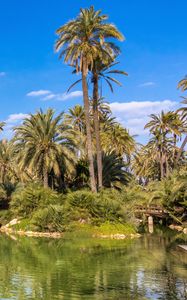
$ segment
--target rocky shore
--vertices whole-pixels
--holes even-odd
[[[16,230],[12,228],[8,228],[4,226],[0,228],[0,232],[5,233],[9,235],[14,234],[22,236],[35,237],[39,237],[56,238],[60,238],[64,235],[62,233],[58,232],[40,232],[30,231]]]
[[[63,233],[57,232],[43,232],[29,231],[17,229],[14,227],[21,222],[17,219],[14,219],[5,225],[0,227],[0,232],[10,235],[15,235],[31,237],[37,237],[56,238],[61,238],[63,235]],[[98,234],[92,234],[92,237],[96,238],[107,239],[113,239],[120,240],[128,238],[132,239],[135,238],[139,238],[141,235],[137,233],[133,233],[125,234],[121,233],[109,234],[96,233]]]
[[[173,230],[179,231],[180,232],[184,232],[182,233],[187,234],[187,227],[185,227],[178,225],[173,224],[169,225],[169,228]]]

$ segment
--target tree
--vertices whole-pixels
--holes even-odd
[[[122,184],[127,184],[129,181],[131,177],[130,173],[128,172],[128,168],[127,164],[125,164],[122,158],[118,156],[115,152],[111,152],[107,153],[103,153],[103,167],[102,172],[103,182],[103,186],[109,188],[113,187],[117,189],[121,189]]]
[[[94,62],[92,70],[91,81],[93,84],[93,108],[94,126],[96,139],[97,161],[98,179],[98,183],[99,189],[101,189],[103,185],[102,172],[102,151],[100,135],[100,129],[99,108],[99,100],[102,95],[99,95],[99,80],[104,79],[109,86],[111,91],[113,92],[113,90],[112,83],[116,83],[117,85],[121,86],[121,83],[114,78],[109,75],[114,74],[120,74],[127,75],[127,73],[123,71],[117,70],[112,70],[111,68],[118,63],[114,63],[114,57],[112,61],[109,58],[101,59],[98,57]]]
[[[10,182],[13,178],[17,177],[15,175],[16,172],[14,171],[16,170],[14,161],[13,157],[13,153],[14,151],[12,143],[7,141],[8,140],[3,140],[1,141],[0,142],[0,183],[4,184],[9,181]]]
[[[120,62],[115,62],[116,57],[119,52],[119,48],[114,46],[113,49],[115,49],[116,55],[112,58],[106,55],[107,54],[103,55],[102,59],[99,57],[95,59],[93,63],[93,67],[90,68],[89,73],[90,80],[93,85],[93,93],[91,102],[91,106],[93,115],[94,130],[96,141],[97,164],[98,176],[98,188],[101,189],[103,184],[102,181],[102,151],[100,133],[100,124],[101,120],[100,117],[104,115],[104,109],[107,114],[109,113],[109,105],[103,104],[102,91],[102,86],[99,90],[99,83],[103,80],[106,82],[112,93],[113,91],[113,83],[118,84],[116,85],[121,86],[120,82],[111,76],[111,74],[118,75],[129,75],[125,72],[117,69],[111,69],[115,66]],[[68,89],[68,91],[77,84],[83,80],[79,79],[71,85]],[[76,69],[73,72],[74,75],[76,73]]]
[[[0,122],[0,131],[3,131],[3,127],[5,126],[5,122]]]
[[[86,125],[87,145],[88,159],[89,163],[90,181],[91,188],[93,192],[96,192],[96,186],[94,170],[92,147],[91,127],[90,122],[90,118],[89,110],[90,112],[89,102],[87,80],[88,70],[93,67],[94,60],[98,57],[102,57],[102,54],[105,53],[110,57],[113,53],[112,48],[114,44],[110,42],[106,43],[104,39],[116,38],[123,41],[123,36],[116,28],[113,24],[109,24],[104,21],[108,20],[106,15],[101,15],[101,11],[95,11],[93,5],[88,9],[81,9],[79,14],[76,19],[73,20],[62,26],[56,31],[59,37],[56,43],[56,51],[61,51],[60,57],[64,56],[64,61],[77,66],[77,71],[81,70],[82,76],[82,87],[83,91],[84,105]]]
[[[181,80],[180,80],[177,87],[179,88],[177,89],[181,89],[183,92],[187,90],[187,76],[186,76]]]
[[[62,123],[63,113],[62,113],[54,117],[54,112],[52,109],[48,109],[45,113],[41,110],[34,114],[32,114],[28,117],[24,119],[23,124],[15,128],[15,135],[14,142],[16,151],[18,156],[18,163],[21,165],[22,169],[28,168],[29,169],[40,178],[42,178],[44,187],[48,187],[49,181],[49,175],[52,170],[57,177],[61,177],[62,166],[71,167],[71,166],[75,160],[75,136],[70,128]]]
[[[165,113],[164,111],[161,111],[161,114],[155,115],[157,114],[150,114],[151,120],[145,125],[144,129],[149,129],[152,134],[153,134],[153,138],[152,142],[156,145],[158,153],[159,153],[160,165],[160,171],[161,179],[169,174],[168,163],[169,155],[168,157],[167,148],[168,144],[167,146],[168,140],[170,143],[170,139],[168,139],[168,134],[172,134],[174,135],[173,139],[175,152],[174,150],[174,157],[175,159],[176,144],[177,140],[177,136],[181,136],[181,124],[180,120],[178,116],[175,112],[170,111]]]
[[[184,128],[183,132],[185,135],[185,137],[178,152],[176,159],[176,162],[178,162],[182,154],[187,143],[187,136],[185,126],[186,128],[187,114],[187,107],[183,107],[179,109],[178,108],[178,112],[182,113],[181,116],[181,120],[184,121],[184,125],[183,128]],[[181,80],[178,84],[177,88],[182,90],[183,92],[187,90],[187,77],[185,77],[185,78]],[[185,97],[183,101],[182,102],[182,103],[187,104],[187,100]]]
[[[75,105],[74,107],[69,109],[68,111],[69,112],[64,115],[64,121],[66,125],[72,126],[73,130],[75,130],[77,135],[77,155],[79,158],[79,159],[83,156],[81,155],[85,155],[86,143],[86,130],[85,117],[84,110],[83,106],[79,105]]]
[[[105,152],[112,151],[114,151],[117,155],[127,159],[128,162],[129,160],[131,155],[135,149],[135,141],[133,137],[129,134],[129,132],[118,123],[117,122],[113,122],[114,120],[112,119],[112,123],[110,117],[109,120],[108,127],[105,123],[104,127],[104,131],[101,132],[101,141],[102,147]]]
[[[75,105],[74,107],[69,109],[68,111],[69,112],[64,115],[64,119],[65,123],[72,126],[76,131],[80,131],[79,132],[84,134],[85,132],[85,123],[84,108],[80,105]]]
[[[143,146],[141,145],[140,149],[139,149],[134,153],[132,161],[132,168],[133,172],[136,176],[140,184],[141,183],[147,184],[149,180],[156,180],[160,179],[160,163],[157,149],[153,143],[148,143],[147,145]]]

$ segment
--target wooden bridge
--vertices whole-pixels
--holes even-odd
[[[152,216],[152,217],[165,218],[169,215],[168,214],[167,210],[166,210],[161,206],[152,205],[148,206],[137,205],[135,208],[135,216],[140,217],[144,216],[143,215],[147,217]]]
[[[146,217],[148,222],[148,227],[149,233],[153,233],[154,229],[154,218],[164,219],[169,215],[167,211],[161,206],[153,205],[147,206],[137,205],[135,208],[135,216],[138,218]]]

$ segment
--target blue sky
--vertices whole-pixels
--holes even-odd
[[[57,0],[50,1],[38,0],[29,1],[21,0],[1,1],[0,18],[0,35],[1,39],[0,56],[0,92],[1,102],[0,119],[8,122],[4,135],[8,135],[11,127],[19,122],[28,113],[33,112],[40,107],[44,108],[51,107],[55,108],[57,112],[66,110],[77,103],[82,103],[81,86],[76,87],[73,94],[67,96],[64,94],[69,85],[76,79],[76,75],[71,75],[71,69],[58,60],[58,55],[54,53],[55,31],[58,27],[74,17],[78,14],[80,7],[88,7],[93,4],[96,9],[102,9],[103,13],[108,14],[110,21],[116,24],[126,37],[126,41],[120,44],[122,52],[119,58],[120,63],[119,68],[128,72],[129,76],[121,79],[124,87],[116,87],[113,95],[106,87],[103,94],[110,103],[114,113],[124,125],[128,127],[133,134],[140,134],[140,140],[145,140],[146,134],[143,130],[143,125],[147,119],[147,115],[153,112],[158,112],[162,109],[175,109],[180,101],[181,92],[176,90],[177,82],[187,74],[187,52],[186,21],[187,1],[183,0],[178,1],[160,0],[155,1],[141,0],[127,1],[117,0],[113,1],[99,0],[71,0],[67,1]],[[40,91],[39,96],[36,91]]]

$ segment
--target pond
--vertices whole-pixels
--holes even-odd
[[[144,299],[187,299],[187,253],[179,249],[176,245],[176,238],[173,234],[169,236],[161,232],[151,235],[145,234],[140,239],[126,240],[104,240],[83,238],[69,237],[59,240],[35,238],[18,238],[14,236],[8,237],[0,234],[0,299],[12,299],[25,300],[30,299],[41,300],[65,299],[69,300],[84,299],[91,299],[104,300],[115,299],[133,300]]]

